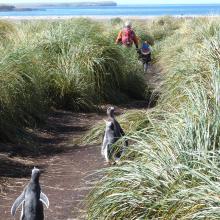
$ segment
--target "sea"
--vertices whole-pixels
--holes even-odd
[[[220,4],[193,4],[195,5],[189,4],[191,5],[126,5],[110,6],[78,7],[71,7],[65,8],[67,7],[40,8],[39,10],[27,11],[16,11],[0,12],[0,16],[109,16],[114,17],[121,16],[119,17],[126,16],[162,16],[166,15],[181,16],[187,16],[210,15],[220,15]]]

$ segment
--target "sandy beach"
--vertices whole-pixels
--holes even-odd
[[[85,18],[97,20],[107,20],[115,18],[129,19],[134,20],[139,20],[154,19],[160,17],[164,17],[164,15],[160,16],[92,16],[79,16],[71,15],[65,16],[66,15],[62,16],[0,16],[0,20],[41,20],[64,20],[81,18]],[[220,15],[179,15],[169,15],[176,18],[188,18],[205,17],[219,17]]]
[[[129,18],[130,19],[152,19],[157,17],[159,16],[78,16],[72,15],[74,16],[69,15],[67,16],[0,16],[0,19],[3,20],[64,20],[71,19],[82,18],[86,18],[98,20],[118,18],[119,17],[125,19]]]

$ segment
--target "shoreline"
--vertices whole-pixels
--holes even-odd
[[[141,15],[135,16],[123,16],[125,15],[120,16],[114,15],[116,16],[111,16],[93,15],[81,15],[83,16],[77,15],[65,15],[61,16],[55,15],[47,16],[49,15],[45,16],[0,16],[0,20],[64,20],[81,18],[85,18],[97,20],[108,20],[116,18],[129,19],[136,20],[134,19],[140,20],[149,19],[153,19],[166,16],[170,16],[176,18],[188,18],[207,17],[214,17],[212,18],[220,17],[220,15],[157,15],[149,15],[139,16]]]

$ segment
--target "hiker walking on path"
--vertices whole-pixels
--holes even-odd
[[[133,44],[133,42],[138,50],[138,39],[135,33],[132,28],[132,25],[130,21],[126,21],[123,29],[120,31],[116,40],[116,44],[121,44],[127,47],[132,47]]]

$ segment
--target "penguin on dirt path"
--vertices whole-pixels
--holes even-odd
[[[30,181],[23,191],[20,196],[16,199],[11,208],[11,212],[12,216],[15,216],[16,211],[21,204],[22,208],[20,220],[44,220],[43,203],[48,209],[49,205],[49,201],[47,197],[44,193],[41,192],[41,189],[39,181],[40,174],[40,170],[34,167],[32,170],[31,180]]]

